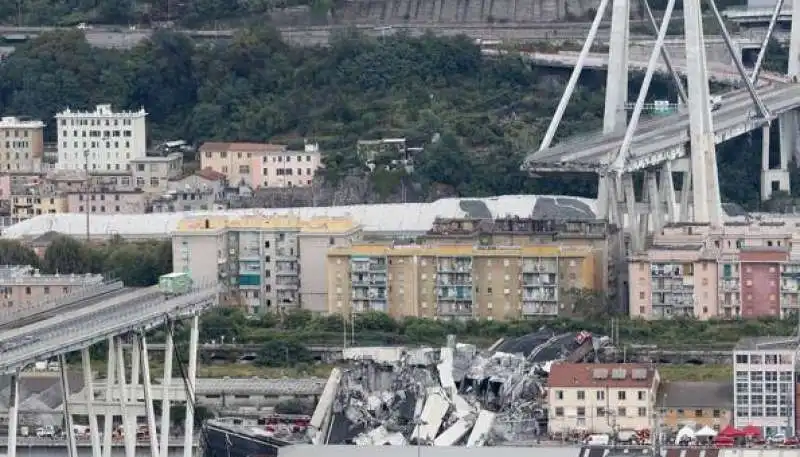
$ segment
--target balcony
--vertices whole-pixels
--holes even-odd
[[[558,305],[549,303],[523,303],[522,310],[522,315],[530,317],[535,316],[556,316],[558,313]]]
[[[469,304],[440,304],[438,307],[438,314],[445,316],[454,316],[469,317],[473,316],[473,308],[471,303]]]

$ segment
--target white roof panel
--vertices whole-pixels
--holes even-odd
[[[362,225],[365,231],[386,233],[415,232],[421,233],[429,230],[437,217],[454,218],[470,216],[492,218],[507,216],[533,217],[593,218],[596,213],[596,200],[574,197],[523,195],[504,196],[470,199],[466,198],[447,198],[428,203],[383,204],[324,207],[280,208],[263,208],[217,211],[107,215],[92,215],[89,220],[91,237],[109,237],[115,235],[132,238],[167,238],[175,229],[179,221],[187,216],[220,215],[237,216],[291,214],[304,218],[324,216],[336,217],[349,216]],[[37,216],[9,227],[2,234],[3,238],[16,239],[26,237],[36,237],[51,231],[77,236],[86,235],[86,214],[48,214]]]

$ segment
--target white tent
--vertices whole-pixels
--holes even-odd
[[[681,441],[685,439],[691,439],[695,437],[695,433],[693,429],[689,426],[685,426],[679,430],[675,439],[675,445],[680,444]]]
[[[717,434],[717,432],[708,426],[704,426],[704,427],[697,431],[695,434],[696,437],[715,437]]]

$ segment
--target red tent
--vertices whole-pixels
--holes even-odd
[[[723,437],[736,437],[747,436],[742,430],[737,429],[731,425],[728,425],[718,433],[718,436]]]
[[[762,433],[760,427],[752,425],[746,425],[742,430],[743,434],[748,437],[760,437]]]

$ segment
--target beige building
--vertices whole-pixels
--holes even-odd
[[[612,433],[616,430],[633,430],[652,429],[652,418],[655,411],[660,378],[658,372],[652,365],[640,364],[609,364],[555,363],[551,368],[547,384],[548,412],[548,425],[550,433],[569,433],[578,432],[601,433]]]
[[[313,178],[321,164],[321,155],[317,144],[306,144],[303,150],[298,151],[290,150],[284,145],[256,143],[227,143],[209,142],[200,146],[201,169],[209,169],[224,174],[232,186],[244,184],[253,188],[264,187],[301,187],[311,185]]]
[[[131,191],[116,190],[112,188],[96,188],[87,196],[85,192],[70,192],[66,193],[67,205],[70,213],[84,213],[88,211],[92,214],[139,214],[144,213],[147,206],[147,197],[144,192],[135,190]]]
[[[1,117],[0,122],[0,172],[28,172],[37,173],[41,171],[44,145],[43,140],[44,123],[40,121],[23,120],[13,117]]]
[[[168,189],[170,181],[181,178],[183,167],[183,156],[179,153],[173,153],[166,156],[148,156],[130,160],[132,179],[134,187],[142,190],[148,193],[161,193]]]
[[[360,236],[360,229],[350,218],[316,218],[305,220],[289,216],[259,217],[195,217],[182,220],[173,234],[173,270],[189,272],[196,283],[221,281],[229,286],[231,291],[227,298],[230,304],[246,307],[252,313],[270,312],[282,309],[300,307],[314,311],[326,311],[326,295],[325,254],[329,248],[348,245]]]
[[[8,266],[0,268],[0,312],[13,313],[23,307],[29,307],[43,301],[56,299],[82,288],[101,284],[103,280],[102,275],[48,275],[42,274],[28,266]]]
[[[549,221],[499,219],[495,221],[459,220],[437,220],[420,245],[359,244],[331,249],[328,254],[328,312],[349,314],[372,310],[386,312],[395,317],[410,316],[465,319],[482,318],[501,320],[579,314],[583,311],[574,308],[572,299],[577,291],[605,291],[609,280],[607,250],[601,246],[607,242],[608,227],[605,223],[585,222],[569,227]]]

